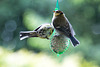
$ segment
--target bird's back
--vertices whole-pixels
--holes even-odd
[[[53,21],[53,25],[54,27],[57,31],[58,32],[61,34],[63,34],[68,37],[72,35],[71,32],[70,25],[68,21],[67,21],[65,17],[59,16],[58,16],[54,18]]]

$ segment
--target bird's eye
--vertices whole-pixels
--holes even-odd
[[[56,11],[56,13],[59,13],[59,11]]]

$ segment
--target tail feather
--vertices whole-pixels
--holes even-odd
[[[72,36],[71,38],[70,36],[70,39],[74,47],[78,45],[79,43],[79,42],[76,38]]]
[[[19,40],[22,40],[30,37],[28,36],[24,36],[19,38],[21,39]]]
[[[31,37],[37,37],[37,35],[36,31],[21,31],[20,34],[20,40],[21,40]]]

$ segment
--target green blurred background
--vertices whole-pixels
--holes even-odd
[[[50,41],[45,39],[35,38],[31,38],[20,41],[19,38],[19,33],[20,31],[33,30],[43,23],[51,23],[53,14],[53,10],[55,9],[56,5],[56,0],[0,0],[0,67],[100,67],[100,0],[59,0],[60,9],[64,12],[67,17],[75,30],[76,34],[76,38],[80,41],[80,45],[74,48],[70,43],[69,49],[63,54],[58,57],[57,56],[55,53],[53,53],[50,47]]]

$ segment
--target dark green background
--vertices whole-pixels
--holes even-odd
[[[40,25],[44,23],[51,23],[53,14],[53,10],[55,9],[56,5],[56,0],[0,0],[0,47],[9,51],[17,52],[19,50],[24,48],[28,50],[28,51],[32,51],[38,54],[38,53],[43,52],[43,53],[47,53],[47,55],[51,55],[53,56],[57,55],[53,53],[52,52],[49,46],[49,41],[45,39],[35,38],[31,38],[20,41],[19,38],[19,32],[22,31],[26,31],[33,30]],[[99,67],[100,63],[100,0],[59,0],[60,9],[64,12],[67,17],[72,25],[76,33],[76,38],[80,41],[80,45],[75,48],[70,44],[70,46],[68,50],[61,56],[63,57],[59,57],[63,62],[63,58],[69,55],[77,53],[81,53],[84,59],[88,61],[94,61]],[[88,65],[87,67],[89,67]]]

